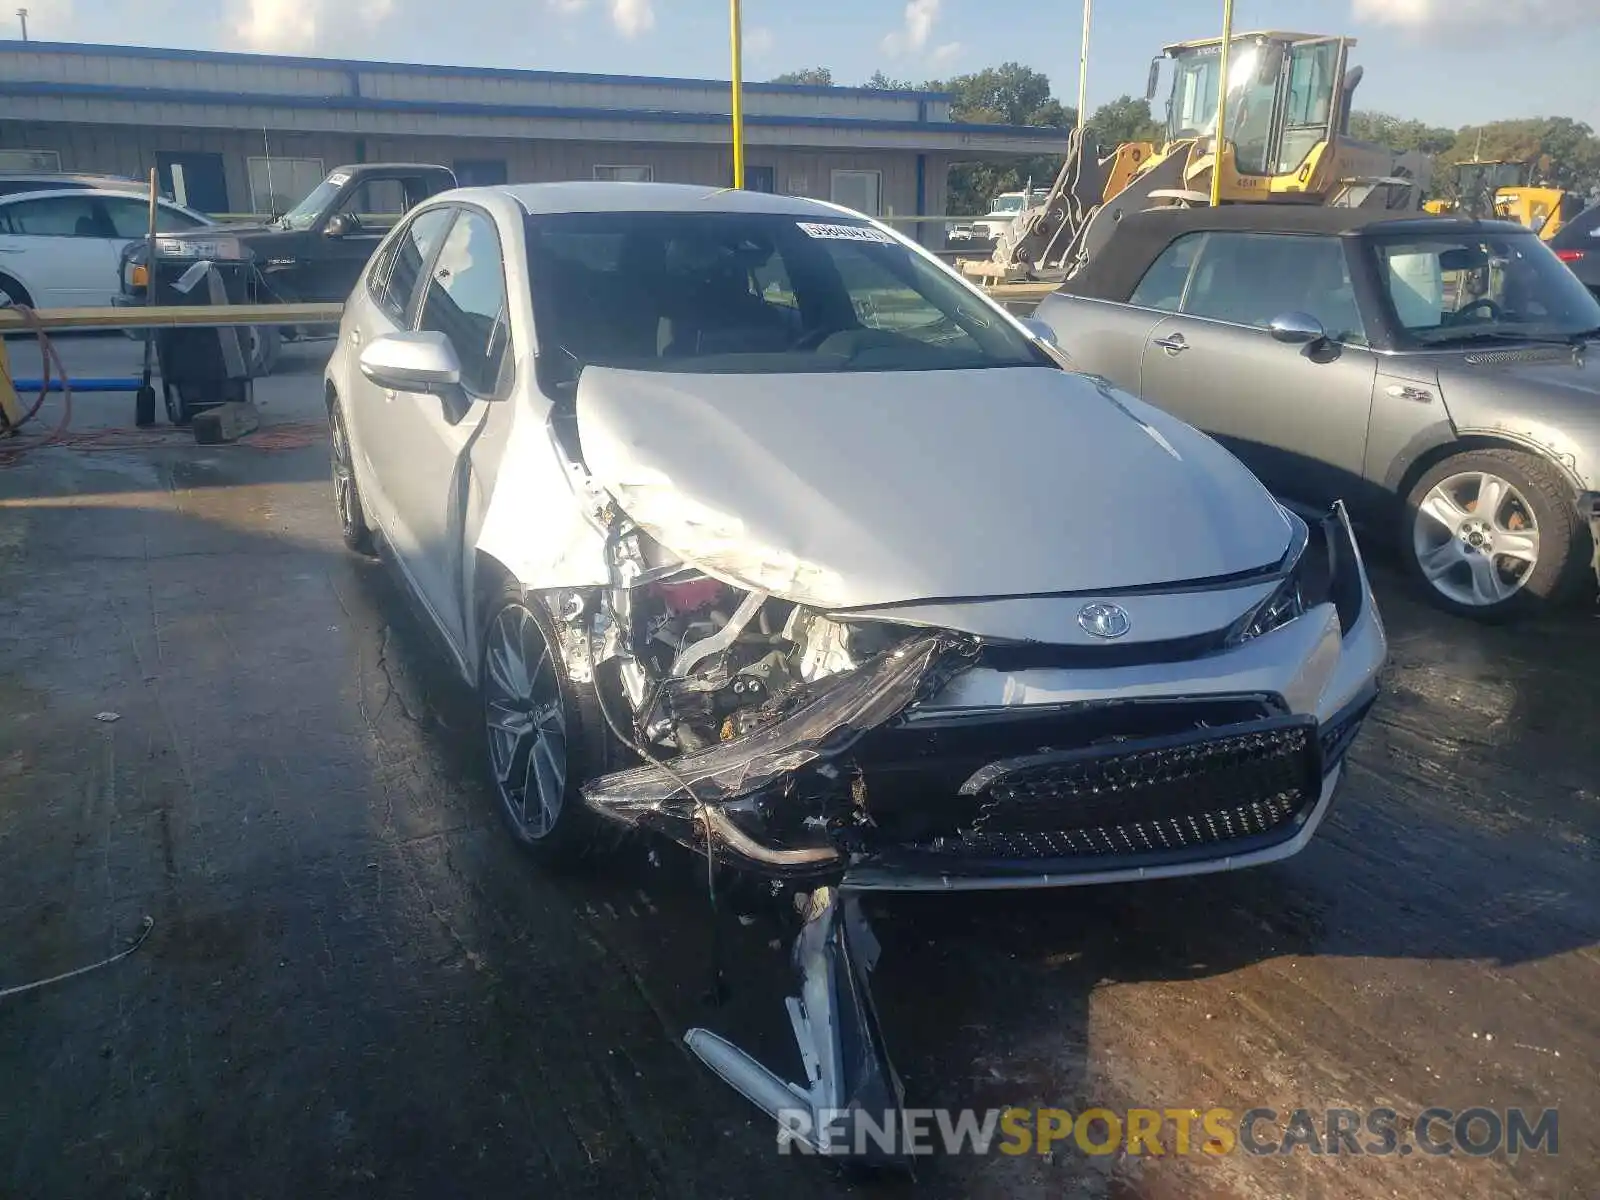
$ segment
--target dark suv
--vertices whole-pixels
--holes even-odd
[[[1600,299],[1600,204],[1595,204],[1567,223],[1547,243],[1556,254],[1596,296]]]

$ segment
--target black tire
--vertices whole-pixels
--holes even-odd
[[[33,301],[26,289],[18,282],[8,277],[0,275],[0,294],[4,294],[9,300],[11,305],[33,307]]]
[[[282,335],[280,329],[274,326],[260,326],[241,331],[245,338],[251,378],[261,378],[270,375],[278,362],[282,345]]]
[[[581,783],[609,769],[613,744],[593,685],[573,683],[567,676],[551,616],[538,597],[527,597],[508,580],[491,595],[485,607],[478,666],[478,695],[483,725],[485,764],[501,815],[514,841],[544,865],[556,869],[574,867],[615,842],[603,819],[582,801]],[[531,696],[546,696],[559,704],[560,772],[559,798],[552,817],[549,807],[528,796],[538,762],[553,763],[558,755],[543,756],[504,727],[511,689],[504,686],[520,677],[503,652],[510,645],[519,647]],[[548,720],[548,704],[530,700],[528,738],[554,745],[548,735],[558,723]]]
[[[1573,490],[1552,464],[1536,455],[1511,449],[1487,449],[1464,452],[1439,462],[1420,477],[1404,502],[1399,544],[1408,573],[1434,604],[1448,612],[1486,622],[1496,622],[1557,606],[1572,599],[1589,566],[1589,532],[1578,513]],[[1477,473],[1497,477],[1516,490],[1498,510],[1524,522],[1511,532],[1527,532],[1527,515],[1538,536],[1536,558],[1531,568],[1516,569],[1519,560],[1490,554],[1498,578],[1515,586],[1504,599],[1486,603],[1464,603],[1448,594],[1430,578],[1419,551],[1418,512],[1435,487],[1455,477]],[[1477,530],[1464,527],[1460,533],[1439,543],[1437,550],[1459,537],[1464,546]],[[1474,499],[1466,515],[1480,524]],[[1473,554],[1461,554],[1470,578]],[[1492,551],[1494,529],[1483,532]],[[1461,580],[1459,570],[1449,578]]]
[[[347,548],[358,554],[370,557],[374,552],[372,532],[365,519],[353,467],[353,460],[341,407],[337,399],[330,399],[328,407],[330,438],[330,454],[336,513],[339,519],[342,539]]]

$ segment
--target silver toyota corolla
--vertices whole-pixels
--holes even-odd
[[[1288,512],[1219,444],[1145,403],[1071,371],[1043,340],[917,247],[863,216],[812,200],[668,185],[550,184],[453,191],[426,201],[389,234],[349,301],[326,379],[339,517],[353,549],[381,548],[433,620],[483,705],[485,757],[512,834],[542,858],[567,859],[589,851],[608,829],[646,829],[705,854],[710,868],[760,872],[810,893],[795,953],[802,991],[790,1009],[809,1078],[788,1084],[709,1031],[691,1030],[689,1044],[715,1070],[815,1149],[849,1148],[828,1112],[896,1113],[900,1086],[882,1050],[865,980],[875,951],[858,898],[865,891],[1050,887],[1204,873],[1271,862],[1302,849],[1327,814],[1386,652],[1382,628],[1344,510],[1309,523]]]

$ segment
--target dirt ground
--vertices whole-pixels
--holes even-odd
[[[1393,660],[1334,814],[1302,856],[1256,872],[1133,887],[883,901],[870,908],[885,952],[875,979],[885,1027],[913,1107],[1205,1108],[1560,1109],[1560,1154],[1198,1156],[943,1156],[920,1163],[916,1181],[846,1179],[824,1164],[778,1157],[772,1127],[682,1049],[683,1030],[704,1023],[798,1075],[780,999],[788,990],[786,914],[745,895],[721,930],[733,994],[711,1004],[711,919],[691,861],[638,846],[586,877],[544,875],[504,837],[478,767],[473,709],[384,571],[341,548],[316,415],[316,350],[292,349],[267,401],[270,450],[101,435],[0,466],[0,990],[92,962],[127,946],[147,914],[155,927],[137,953],[84,976],[0,1002],[0,1197],[541,1196],[1391,1197],[1594,1196],[1600,1105],[1600,620],[1583,611],[1512,628],[1482,629],[1421,607],[1381,562],[1375,569]],[[122,426],[129,399],[84,399],[74,429]],[[101,341],[72,351],[84,363],[126,357],[127,347]]]

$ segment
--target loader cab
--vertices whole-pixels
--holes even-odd
[[[1269,32],[1239,35],[1230,43],[1225,138],[1233,148],[1236,171],[1245,177],[1297,180],[1302,187],[1309,181],[1317,148],[1331,141],[1343,130],[1349,90],[1345,83],[1348,55],[1355,39],[1305,34]],[[1166,46],[1163,55],[1174,63],[1166,124],[1167,145],[1210,137],[1215,131],[1221,52],[1221,38]],[[1299,190],[1289,184],[1273,187],[1274,192]]]

